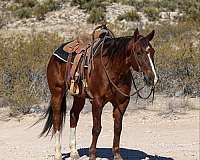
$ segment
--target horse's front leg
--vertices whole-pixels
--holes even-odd
[[[113,150],[114,160],[122,160],[122,158],[120,154],[120,147],[119,147],[121,131],[122,131],[122,121],[124,113],[127,107],[129,102],[129,98],[128,98],[120,104],[116,103],[112,103],[114,107],[113,113],[114,123],[114,133],[113,146]]]
[[[70,145],[69,143],[70,151],[70,156],[72,160],[75,160],[79,158],[79,156],[78,152],[76,148],[76,127],[79,119],[79,115],[84,106],[85,102],[85,98],[77,97],[75,95],[72,108],[70,112]]]
[[[92,103],[92,110],[93,120],[92,137],[92,143],[89,150],[89,160],[96,160],[96,146],[99,134],[100,134],[102,126],[101,125],[101,117],[103,106],[100,100],[98,100],[94,99]]]

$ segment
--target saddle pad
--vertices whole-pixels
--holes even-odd
[[[53,55],[55,56],[64,62],[67,63],[67,58],[68,60],[69,53],[64,50],[66,45],[72,42],[73,41],[65,43],[64,43],[59,46],[59,47],[54,50]],[[96,56],[97,52],[96,54],[96,51],[101,44],[103,40],[104,39],[99,39],[95,41],[93,47],[93,52],[92,52],[94,55],[92,56]],[[74,60],[74,58],[76,54],[74,51],[72,54],[72,63]],[[90,46],[87,50],[89,51],[87,52],[91,52],[91,48]],[[108,39],[110,39],[110,37],[106,37],[106,41]],[[88,66],[87,61],[86,59],[86,64],[84,65]]]
[[[65,49],[63,49],[66,44],[71,43],[69,42],[65,43],[64,43],[60,46],[54,50],[53,55],[55,56],[64,62],[67,63],[67,61],[69,53],[65,51],[63,50]]]

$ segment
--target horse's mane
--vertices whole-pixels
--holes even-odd
[[[120,53],[124,53],[126,51],[127,47],[127,46],[132,38],[134,37],[131,36],[124,36],[126,37],[121,37],[106,39],[105,43],[104,44],[104,51],[106,48],[107,52],[106,50],[106,55],[108,55],[110,57],[116,56],[120,54]],[[145,38],[141,35],[139,35],[138,39],[140,39]]]
[[[106,50],[106,53],[104,53],[110,57],[116,56],[125,51],[127,47],[127,46],[130,41],[132,37],[131,36],[127,36],[125,37],[121,37],[106,39],[106,40],[104,44],[104,50]]]

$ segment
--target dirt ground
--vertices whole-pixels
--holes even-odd
[[[134,110],[128,110],[124,117],[123,125],[123,129],[121,137],[121,151],[124,159],[139,160],[145,159],[147,154],[153,157],[149,159],[160,160],[199,160],[199,148],[200,144],[199,137],[200,135],[199,110],[185,110],[184,112],[166,111],[151,111],[148,109],[136,109]],[[53,160],[54,156],[54,139],[51,140],[51,136],[39,139],[38,136],[42,129],[43,122],[32,128],[28,128],[39,118],[39,114],[31,114],[18,118],[9,118],[4,115],[5,111],[1,108],[0,113],[0,160]],[[105,109],[102,118],[102,131],[100,135],[97,147],[98,147],[97,152],[98,159],[112,159],[112,154],[113,124],[112,113],[111,109]],[[82,159],[87,159],[88,148],[91,142],[92,117],[91,112],[85,112],[80,115],[80,119],[77,130],[77,146]],[[66,126],[63,132],[62,139],[62,146],[63,160],[68,160],[69,154],[68,155],[69,149],[69,112],[66,118]]]

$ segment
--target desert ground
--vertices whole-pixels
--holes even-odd
[[[124,159],[136,160],[149,159],[145,156],[149,155],[151,160],[200,160],[199,153],[199,132],[200,134],[199,125],[199,110],[182,107],[175,110],[170,110],[166,109],[166,103],[162,101],[159,104],[154,102],[154,105],[149,104],[142,108],[134,108],[135,103],[131,102],[124,117],[123,124],[123,129],[121,137],[121,152]],[[31,128],[30,127],[41,115],[33,113],[23,116],[12,118],[7,116],[8,110],[7,108],[1,108],[0,113],[0,160],[54,160],[54,139],[51,139],[51,134],[45,138],[37,138],[42,129],[44,121]],[[100,135],[97,147],[97,159],[112,159],[112,146],[113,130],[112,107],[108,104],[105,108],[102,117],[102,131]],[[77,146],[81,159],[88,159],[87,154],[91,141],[92,119],[92,115],[90,111],[90,105],[87,105],[88,110],[85,109],[81,114],[79,123],[77,129]],[[69,145],[68,147],[69,139],[69,110],[66,119],[66,124],[62,136],[62,146],[63,160],[69,160]]]

